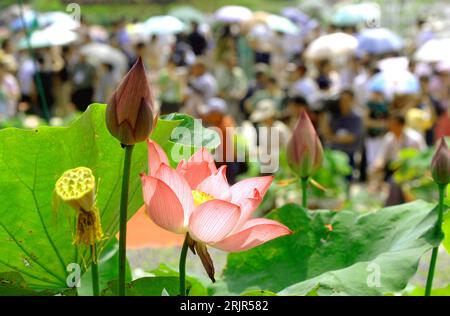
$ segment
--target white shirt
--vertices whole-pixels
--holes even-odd
[[[319,91],[317,85],[315,81],[308,77],[303,77],[293,83],[290,88],[288,93],[290,97],[301,96],[305,98],[309,104],[312,109],[316,110],[317,108],[316,104],[319,96],[318,91]]]
[[[35,65],[32,59],[26,59],[21,65],[18,71],[17,75],[20,86],[20,89],[23,95],[30,95],[32,90],[33,84],[33,78],[35,71]]]
[[[382,147],[375,161],[374,166],[379,168],[384,166],[389,162],[397,160],[400,150],[406,148],[413,148],[423,152],[427,147],[425,141],[422,135],[416,131],[409,128],[405,128],[402,137],[398,138],[391,132],[389,132],[384,136],[383,141]]]

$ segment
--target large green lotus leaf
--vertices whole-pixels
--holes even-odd
[[[437,215],[435,205],[420,201],[386,208],[364,215],[349,211],[334,212],[330,211],[308,211],[294,204],[287,205],[271,213],[269,218],[282,222],[295,231],[292,235],[279,238],[248,251],[229,255],[224,275],[224,279],[231,293],[241,293],[246,290],[256,289],[269,290],[284,295],[305,295],[312,292],[319,294],[379,295],[385,292],[393,292],[403,289],[416,270],[420,257],[428,250],[439,243],[441,237],[436,228]]]
[[[77,247],[73,245],[75,213],[63,204],[56,211],[52,205],[53,186],[62,173],[68,169],[83,166],[92,168],[98,183],[97,205],[101,214],[102,225],[106,238],[98,245],[100,254],[109,239],[117,234],[119,222],[119,206],[122,168],[124,152],[118,141],[109,134],[105,122],[105,105],[96,104],[91,106],[80,118],[68,127],[41,127],[35,130],[24,130],[11,128],[0,131],[0,210],[0,272],[19,272],[30,288],[37,290],[68,288],[66,280],[73,271],[67,266],[72,263],[79,264],[82,274],[90,263],[91,259],[89,250],[83,246]],[[129,218],[143,205],[139,173],[147,171],[147,151],[145,141],[134,147],[132,162],[129,199]],[[165,133],[171,134],[176,126],[189,116],[177,116],[177,124],[168,123],[169,119],[158,121],[157,129],[163,130],[152,139],[163,144],[168,142]]]
[[[40,291],[40,292],[30,289],[28,285],[20,273],[16,272],[0,272],[0,296],[33,296],[50,295],[57,294],[50,291]]]

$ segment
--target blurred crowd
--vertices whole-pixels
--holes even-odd
[[[291,17],[292,22],[299,27],[300,32],[285,32],[268,28],[256,18],[250,21],[209,24],[197,21],[189,21],[185,30],[171,34],[151,34],[147,36],[136,36],[137,21],[117,20],[107,28],[92,25],[82,18],[76,29],[77,40],[67,44],[33,48],[17,45],[25,37],[23,28],[12,32],[1,42],[0,61],[0,121],[33,114],[46,119],[57,117],[63,118],[84,110],[93,102],[107,103],[123,76],[140,56],[144,61],[158,108],[162,115],[174,112],[186,113],[202,119],[204,125],[218,127],[225,136],[229,127],[239,127],[242,138],[255,145],[254,151],[272,145],[271,135],[260,135],[260,126],[277,131],[279,148],[286,145],[298,116],[303,111],[307,112],[315,125],[325,147],[345,152],[354,171],[350,178],[355,181],[379,180],[388,179],[392,171],[389,167],[403,148],[425,149],[442,136],[450,136],[450,62],[419,61],[413,55],[428,41],[433,40],[424,19],[419,18],[410,37],[402,39],[403,45],[378,52],[351,47],[341,51],[334,51],[332,42],[328,48],[313,52],[314,41],[327,35],[352,36],[356,40],[365,27],[360,25],[325,25],[312,18],[300,22]],[[230,164],[230,178],[246,169],[242,164]],[[234,145],[235,137],[224,138],[224,148]]]

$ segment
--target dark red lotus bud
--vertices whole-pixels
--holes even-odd
[[[440,185],[447,185],[450,181],[450,152],[448,147],[444,138],[442,137],[439,142],[439,144],[435,153],[432,160],[431,167],[432,176],[435,182]]]
[[[287,146],[287,161],[292,171],[301,178],[308,177],[312,175],[321,167],[323,159],[323,149],[319,138],[315,130],[313,125],[308,116],[304,111],[302,113],[293,131],[292,136]]]
[[[106,112],[106,121],[107,127],[111,134],[116,138],[124,145],[133,145],[139,142],[144,141],[148,138],[152,131],[156,120],[153,98],[147,78],[145,68],[140,57],[139,58],[124,78],[109,101]]]

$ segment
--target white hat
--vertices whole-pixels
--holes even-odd
[[[227,105],[225,101],[223,99],[214,97],[208,99],[205,104],[204,104],[199,107],[199,114],[202,115],[207,115],[211,113],[216,112],[224,114],[227,112]]]
[[[277,113],[274,101],[270,99],[264,99],[257,102],[255,110],[251,113],[250,118],[251,121],[257,123],[274,117],[278,114]]]

